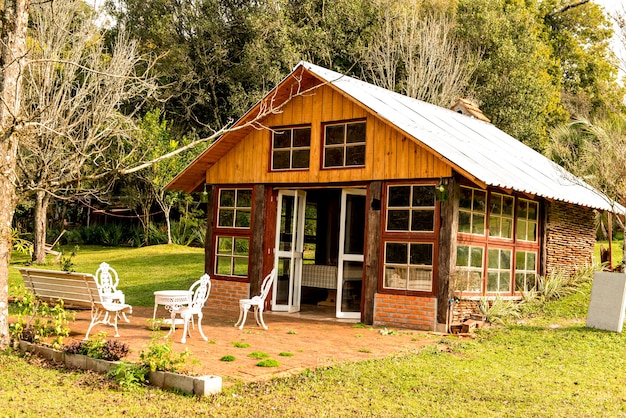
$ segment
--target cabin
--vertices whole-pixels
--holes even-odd
[[[279,271],[265,309],[278,312],[350,319],[374,325],[445,331],[447,325],[473,313],[480,298],[520,299],[523,292],[536,287],[537,276],[559,271],[570,273],[591,262],[595,240],[594,211],[615,211],[624,209],[556,164],[495,127],[471,105],[447,109],[422,102],[303,61],[288,76],[170,182],[168,188],[203,193],[207,201],[206,272],[212,276],[212,305],[235,310],[239,300],[258,293],[262,278],[275,266]]]

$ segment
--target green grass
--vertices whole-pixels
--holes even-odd
[[[126,302],[134,306],[152,306],[154,302],[153,292],[157,290],[172,289],[188,289],[204,272],[204,250],[200,248],[194,248],[176,245],[159,245],[139,248],[119,248],[92,246],[81,247],[72,259],[74,271],[95,274],[100,263],[104,261],[110,264],[118,273],[120,280],[119,289],[125,293]],[[21,295],[23,284],[21,276],[15,267],[24,267],[28,259],[24,256],[13,254],[9,274],[9,294],[14,296]],[[45,265],[32,267],[59,270],[59,264],[51,262]],[[63,247],[64,254],[68,254],[72,251],[72,247]]]
[[[0,354],[0,408],[7,416],[207,416],[224,417],[247,416],[288,417],[315,416],[351,417],[369,416],[382,417],[503,417],[583,417],[626,416],[626,334],[594,330],[584,327],[590,289],[587,284],[582,291],[527,313],[523,319],[507,326],[480,330],[475,340],[445,335],[436,344],[408,353],[394,355],[382,360],[370,360],[305,371],[299,375],[246,385],[241,384],[226,388],[222,394],[202,399],[165,392],[152,388],[144,388],[131,392],[118,392],[103,378],[92,373],[52,369],[35,359],[27,359],[8,353]],[[166,277],[179,267],[172,265],[161,266],[161,277]]]

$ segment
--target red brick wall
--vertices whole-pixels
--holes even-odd
[[[568,274],[574,274],[576,270],[592,263],[592,259],[595,240],[595,218],[592,210],[559,202],[546,203],[546,223],[544,251],[546,272],[541,273],[547,276],[553,272],[562,271]]]
[[[207,305],[216,308],[227,310],[239,310],[239,300],[244,299],[249,297],[249,283],[232,281],[228,281],[216,279],[211,279],[211,291]]]
[[[436,321],[436,298],[432,297],[420,297],[378,293],[375,295],[374,312],[374,326],[387,326],[425,330],[434,330]]]

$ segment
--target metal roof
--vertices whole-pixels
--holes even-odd
[[[626,209],[546,157],[490,124],[416,99],[411,98],[307,62],[301,62],[297,67],[302,66],[317,77],[344,92],[370,111],[423,144],[478,181],[486,185],[520,192],[591,208],[624,213]]]

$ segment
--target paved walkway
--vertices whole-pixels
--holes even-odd
[[[311,319],[304,315],[266,312],[264,317],[269,329],[265,330],[256,326],[253,315],[249,315],[246,325],[242,331],[234,327],[239,311],[220,311],[213,309],[204,309],[203,330],[209,341],[203,341],[197,330],[192,329],[186,344],[181,344],[182,327],[178,327],[171,339],[174,352],[181,352],[186,349],[191,352],[188,368],[196,374],[210,374],[222,376],[225,387],[239,381],[248,382],[266,380],[272,377],[298,373],[305,370],[339,363],[385,357],[398,353],[418,350],[423,345],[436,342],[440,337],[430,333],[408,330],[376,328],[343,322],[331,318]],[[131,361],[138,360],[140,352],[147,349],[154,337],[160,343],[168,329],[156,332],[150,330],[148,326],[153,314],[153,307],[134,307],[129,324],[122,321],[119,325],[120,340],[130,345],[131,353],[127,359]],[[72,333],[65,343],[83,338],[90,320],[89,311],[78,311],[75,322],[70,325]],[[254,352],[263,352],[279,362],[280,366],[271,368],[255,366],[260,361],[247,355]],[[114,334],[111,326],[98,325],[91,332],[92,337],[103,331],[110,337]],[[219,360],[226,355],[235,356],[235,361],[227,362]],[[166,314],[165,310],[160,310],[157,316]],[[280,353],[289,353],[293,355],[285,356]]]

